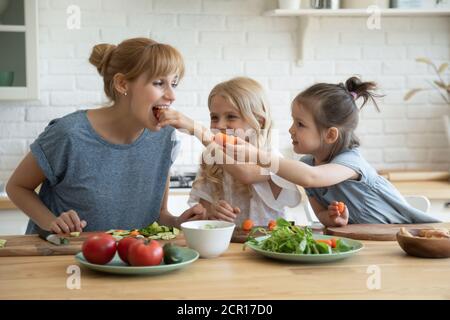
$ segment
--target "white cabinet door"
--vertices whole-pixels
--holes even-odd
[[[0,235],[20,235],[25,233],[29,218],[24,213],[19,210],[0,210]]]
[[[187,203],[189,196],[190,195],[183,193],[171,192],[169,193],[168,202],[168,209],[171,214],[175,216],[179,216],[180,215],[186,210],[190,207]]]

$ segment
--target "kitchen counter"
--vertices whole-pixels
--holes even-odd
[[[231,244],[227,252],[217,259],[200,259],[183,269],[157,276],[121,276],[99,273],[81,267],[81,289],[66,289],[66,282],[69,276],[66,271],[69,266],[77,264],[73,256],[11,257],[0,257],[0,299],[244,299],[425,299],[450,299],[450,259],[423,259],[407,256],[395,242],[379,242],[363,241],[365,248],[357,254],[347,259],[332,263],[311,265],[282,262],[261,257],[250,249],[242,250],[242,244]],[[373,270],[379,268],[381,289],[369,289],[367,285],[375,283]]]

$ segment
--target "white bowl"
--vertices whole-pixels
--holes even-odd
[[[230,222],[215,220],[198,220],[196,221],[189,221],[181,224],[181,228],[184,234],[188,247],[189,247],[199,252],[201,258],[213,258],[219,256],[228,249],[235,226],[235,224]]]

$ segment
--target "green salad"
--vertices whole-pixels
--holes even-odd
[[[263,228],[257,228],[253,229],[244,245],[244,250],[246,244],[250,243],[258,247],[263,250],[280,253],[303,254],[328,254],[346,252],[354,249],[351,245],[347,244],[344,239],[314,239],[313,236],[312,229],[308,227],[301,227],[293,225],[281,217],[276,220],[276,226],[271,232]],[[252,235],[258,231],[269,236],[262,240],[259,241]]]

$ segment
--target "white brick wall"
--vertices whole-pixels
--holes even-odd
[[[50,120],[78,109],[94,107],[103,101],[102,82],[95,69],[87,61],[92,45],[101,42],[118,42],[128,37],[147,36],[176,45],[186,58],[187,75],[179,87],[177,108],[208,125],[207,96],[212,87],[220,81],[239,75],[254,77],[266,87],[276,128],[281,133],[277,140],[283,153],[289,151],[290,101],[298,92],[317,81],[340,82],[354,74],[360,74],[365,79],[378,81],[386,97],[380,100],[381,114],[369,105],[364,108],[358,130],[363,146],[364,155],[378,168],[419,168],[448,169],[450,156],[441,117],[450,113],[449,107],[441,102],[434,92],[423,92],[406,104],[402,99],[407,88],[426,85],[426,80],[434,80],[431,70],[413,60],[419,56],[427,56],[440,63],[450,59],[450,23],[448,17],[396,17],[382,18],[381,30],[370,31],[366,27],[365,18],[329,17],[312,18],[304,39],[306,60],[303,67],[297,66],[298,19],[294,17],[265,17],[261,13],[276,6],[275,0],[40,0],[39,7],[40,101],[0,101],[0,181],[7,179],[32,142]],[[178,170],[194,170],[202,147],[190,137],[183,137],[183,151],[176,163]],[[66,7],[75,3],[81,7],[81,30],[66,30]]]

